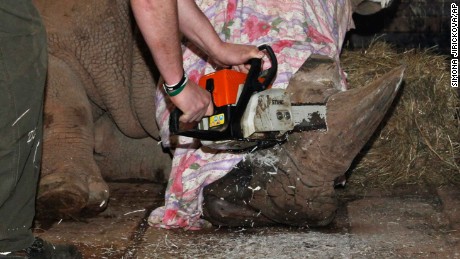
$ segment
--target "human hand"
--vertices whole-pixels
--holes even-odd
[[[199,86],[194,82],[189,80],[183,90],[178,95],[170,97],[171,101],[175,104],[175,106],[183,112],[183,115],[178,120],[184,123],[191,123],[200,121],[204,116],[209,116],[213,114],[213,103],[211,99],[211,94],[207,91]]]
[[[218,48],[217,47],[214,51],[210,56],[212,60],[216,65],[224,67],[232,66],[236,66],[236,69],[242,72],[247,72],[249,68],[246,63],[253,58],[263,58],[265,54],[256,47],[258,46],[238,44],[223,42]]]

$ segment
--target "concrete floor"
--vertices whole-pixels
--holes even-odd
[[[279,227],[242,229],[221,229],[216,228],[199,231],[166,230],[149,227],[145,220],[150,210],[162,204],[162,187],[153,184],[141,183],[110,183],[112,196],[108,209],[97,217],[61,221],[50,223],[37,222],[35,233],[47,240],[58,243],[72,242],[78,246],[86,258],[460,258],[460,190],[456,187],[445,187],[432,190],[422,190],[412,187],[389,191],[374,190],[365,194],[357,194],[347,188],[337,190],[341,204],[335,222],[326,228],[315,229]]]

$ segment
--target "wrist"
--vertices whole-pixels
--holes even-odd
[[[188,82],[188,78],[185,72],[184,71],[181,80],[177,83],[173,85],[170,85],[165,82],[163,83],[163,87],[168,96],[172,97],[177,95],[182,92],[183,88],[184,89]]]
[[[225,47],[225,42],[224,42],[219,39],[220,40],[215,43],[210,45],[210,47],[207,52],[208,55],[211,59],[216,60],[220,60],[219,56],[221,55],[222,51]]]
[[[180,82],[183,78],[185,73],[183,69],[174,69],[175,72],[167,73],[163,74],[162,72],[161,75],[163,79],[164,84],[165,84],[168,86],[173,86],[179,84]]]

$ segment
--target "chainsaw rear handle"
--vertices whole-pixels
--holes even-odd
[[[238,128],[240,127],[240,121],[249,100],[253,93],[267,89],[275,77],[276,77],[278,65],[276,56],[273,50],[269,45],[264,44],[257,47],[258,49],[267,53],[271,63],[270,68],[262,72],[262,59],[253,58],[248,61],[250,68],[240,97],[236,105],[235,114],[231,119],[232,121],[227,133],[222,133],[222,139],[235,138],[241,138]],[[202,130],[182,131],[180,129],[180,123],[179,118],[183,113],[179,108],[174,108],[170,115],[169,127],[172,134],[177,135],[184,135],[201,139],[206,139],[210,132]],[[207,90],[211,92],[211,97],[213,89],[210,87],[206,86]],[[219,137],[214,134],[213,140],[219,140]],[[261,83],[258,79],[262,76],[264,80]],[[214,104],[214,112],[217,108]]]
[[[263,90],[265,90],[272,82],[276,76],[278,67],[278,64],[276,56],[273,50],[269,45],[265,44],[258,46],[258,49],[262,51],[265,50],[270,60],[271,64],[270,68],[269,68],[261,73],[264,73],[263,77],[265,78],[264,82],[262,84],[264,88]],[[257,77],[261,76],[259,74]],[[257,67],[260,68],[260,65]],[[252,69],[252,65],[251,63],[251,67]],[[249,79],[249,74],[248,77]]]
[[[169,128],[170,132],[174,135],[179,134],[180,123],[179,119],[180,117],[183,113],[180,109],[176,108],[175,108],[171,111],[169,121]]]
[[[251,66],[248,75],[234,111],[232,122],[230,125],[231,129],[231,133],[233,137],[237,139],[242,138],[241,125],[241,119],[246,109],[250,99],[253,94],[267,89],[270,85],[275,77],[277,73],[278,65],[277,60],[272,48],[268,45],[264,44],[265,45],[258,46],[259,50],[265,50],[270,60],[271,64],[270,68],[262,72],[262,59],[251,59],[249,62]],[[258,80],[262,73],[264,80],[261,82]]]

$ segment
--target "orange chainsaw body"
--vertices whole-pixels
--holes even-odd
[[[199,79],[199,86],[206,89],[207,81],[211,79],[214,81],[214,87],[212,91],[212,96],[215,106],[219,107],[236,104],[237,100],[239,86],[245,82],[247,75],[248,74],[229,69],[224,69],[205,75]]]

